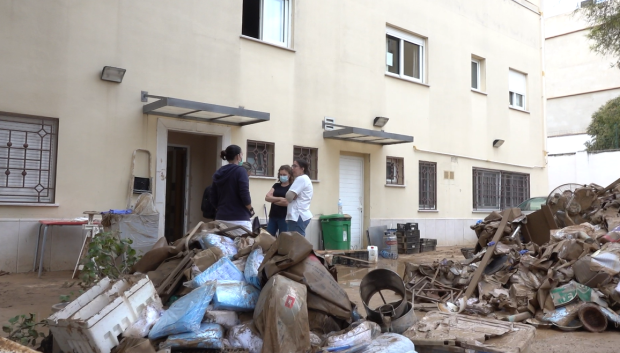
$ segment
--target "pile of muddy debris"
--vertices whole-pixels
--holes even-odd
[[[443,312],[468,314],[530,324],[537,327],[552,326],[568,331],[583,327],[590,331],[598,332],[620,323],[620,316],[617,312],[620,306],[620,180],[605,188],[593,184],[560,191],[551,195],[547,204],[540,210],[524,216],[519,209],[507,209],[500,213],[494,212],[471,227],[479,237],[476,249],[463,249],[465,260],[445,259],[427,265],[407,264],[403,279],[416,303],[432,303]]]
[[[63,352],[132,352],[183,351],[187,350],[258,353],[263,352],[415,352],[413,341],[360,317],[356,307],[336,281],[336,269],[315,252],[310,242],[296,232],[282,233],[276,238],[263,230],[253,231],[216,221],[205,224],[200,223],[183,238],[170,246],[163,240],[146,253],[132,269],[133,274],[114,283],[106,278],[47,320],[55,339]],[[402,279],[395,275],[404,290]],[[415,316],[410,306],[410,315]]]

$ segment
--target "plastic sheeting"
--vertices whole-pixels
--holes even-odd
[[[254,310],[260,294],[259,290],[250,284],[244,281],[217,281],[215,292],[213,299],[214,309],[219,310],[246,311],[250,311]]]
[[[223,349],[223,343],[224,329],[221,325],[213,323],[203,323],[196,332],[188,332],[169,336],[166,341],[160,344],[160,349],[169,348],[192,348],[215,349]]]
[[[110,230],[120,232],[120,237],[123,239],[131,239],[133,242],[131,246],[135,249],[138,255],[142,255],[152,249],[158,238],[159,214],[146,215],[130,214],[124,215],[107,215],[104,217],[110,221]]]
[[[231,258],[236,254],[238,250],[235,245],[233,240],[227,237],[214,234],[208,234],[201,236],[198,240],[200,244],[203,249],[207,249],[213,247],[219,248],[224,256]]]
[[[204,316],[207,307],[213,298],[215,283],[208,283],[203,286],[193,290],[188,294],[173,303],[168,310],[166,310],[160,319],[154,326],[149,334],[149,339],[156,339],[165,336],[199,330],[201,322]]]
[[[326,345],[330,347],[335,347],[351,345],[354,346],[366,343],[369,343],[381,333],[381,327],[376,323],[369,321],[354,322],[349,328],[344,330],[330,334],[326,341]]]
[[[249,350],[249,353],[261,353],[263,345],[263,341],[259,335],[254,328],[252,322],[232,327],[228,332],[228,339],[229,343],[232,348],[238,348],[245,349]]]
[[[223,257],[210,267],[190,281],[183,283],[184,286],[191,288],[198,288],[208,281],[219,280],[242,281],[246,280],[243,273],[233,264],[229,258]]]
[[[237,313],[233,311],[221,310],[207,310],[204,317],[203,322],[212,323],[216,323],[222,325],[225,329],[229,329],[232,327],[241,324]]]
[[[159,319],[164,312],[161,302],[156,301],[147,305],[142,311],[139,316],[138,320],[133,324],[127,328],[123,334],[124,337],[137,338],[142,338],[148,335],[150,330]]]
[[[249,283],[253,285],[260,290],[262,288],[258,274],[258,270],[262,262],[263,262],[264,256],[261,248],[259,247],[251,252],[247,259],[245,267],[244,274],[245,280]]]
[[[363,350],[358,352],[363,353],[416,353],[414,344],[411,340],[399,334],[391,333],[384,333],[375,339]]]

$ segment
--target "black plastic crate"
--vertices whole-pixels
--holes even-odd
[[[397,242],[400,243],[419,243],[420,241],[420,237],[418,236],[404,236],[400,237],[397,237]]]
[[[419,248],[420,246],[421,245],[417,242],[412,242],[414,243],[398,243],[398,248],[401,249],[408,249]]]
[[[420,248],[415,247],[417,248],[409,249],[398,248],[398,254],[415,254],[420,252],[419,249]]]
[[[427,252],[436,251],[436,245],[421,245],[420,248],[420,252]]]
[[[397,225],[397,230],[418,230],[418,223],[400,223],[398,224]]]
[[[420,244],[423,246],[436,246],[437,244],[437,239],[423,238],[420,239]]]
[[[397,237],[410,236],[417,236],[419,239],[420,235],[420,231],[418,230],[401,230],[396,232]]]

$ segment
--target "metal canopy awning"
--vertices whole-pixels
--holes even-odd
[[[343,128],[332,130],[323,131],[323,137],[327,139],[336,139],[341,140],[375,144],[384,145],[396,144],[413,142],[413,136],[403,135],[374,130],[352,127],[341,127]]]
[[[270,120],[270,113],[244,109],[199,102],[167,97],[149,95],[145,92],[142,93],[142,101],[146,101],[147,97],[159,99],[157,101],[143,105],[143,113],[149,114],[176,118],[183,119],[217,123],[237,126],[241,126],[263,122]]]

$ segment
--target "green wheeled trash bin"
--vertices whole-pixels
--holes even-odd
[[[330,215],[324,215],[319,217],[322,229],[324,248],[326,250],[350,250],[351,237],[350,239],[351,231],[351,215],[335,214]]]

